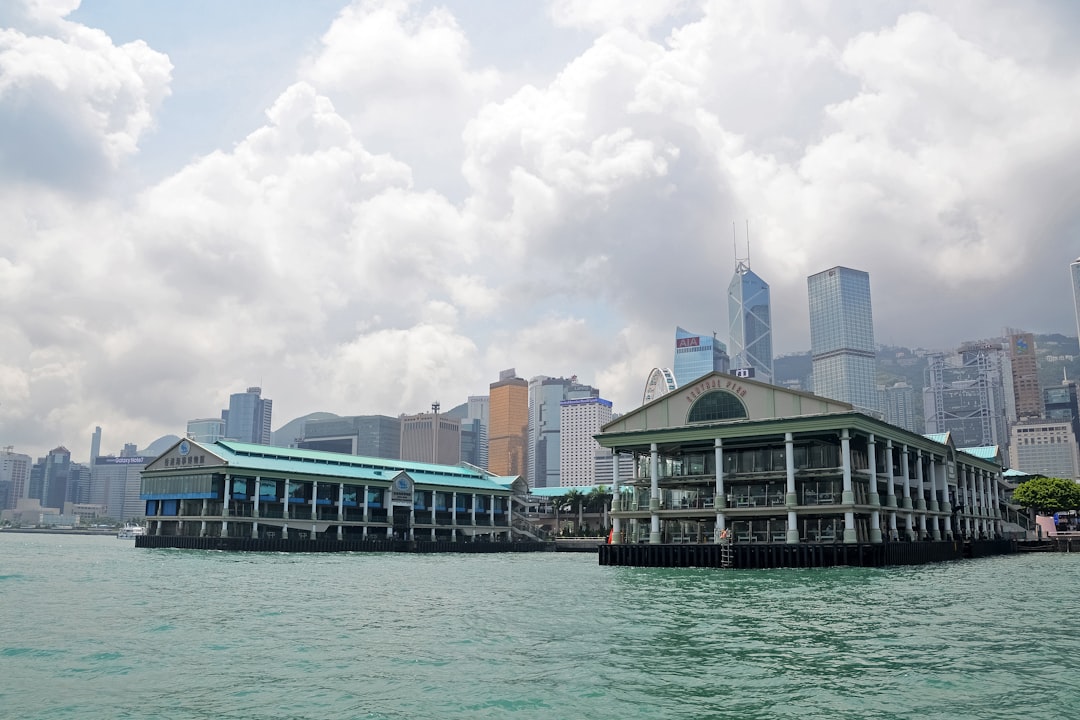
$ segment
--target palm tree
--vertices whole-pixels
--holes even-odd
[[[572,512],[576,511],[578,516],[575,531],[575,535],[579,532],[582,525],[582,515],[588,496],[575,488],[571,488],[561,499],[562,504],[568,507]]]

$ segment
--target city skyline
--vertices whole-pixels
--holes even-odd
[[[576,374],[624,411],[635,407],[649,369],[670,365],[670,328],[677,323],[725,338],[724,289],[736,266],[730,247],[731,223],[748,224],[755,270],[770,283],[773,353],[778,357],[810,346],[804,278],[824,266],[857,266],[874,276],[876,338],[884,344],[944,348],[969,338],[994,336],[1004,327],[1071,334],[1076,323],[1068,264],[1079,255],[1072,230],[1080,216],[1069,190],[1080,129],[1069,123],[1080,76],[1072,6],[1047,1],[1025,4],[1021,23],[1009,7],[789,3],[743,7],[711,2],[599,3],[327,2],[288,4],[35,3],[17,0],[0,12],[0,113],[9,121],[0,142],[0,291],[5,309],[0,350],[0,443],[38,457],[61,443],[82,454],[95,425],[126,439],[178,434],[189,419],[212,417],[227,395],[250,385],[267,388],[278,418],[298,417],[309,409],[395,415],[482,391],[501,368],[517,366],[524,376]]]

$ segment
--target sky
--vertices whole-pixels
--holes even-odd
[[[60,444],[85,459],[94,426],[103,427],[103,453],[184,431],[188,419],[217,416],[231,394],[257,384],[274,403],[274,428],[309,412],[395,415],[460,404],[514,367],[520,377],[577,375],[624,413],[638,407],[650,369],[672,363],[675,325],[727,341],[727,287],[739,256],[772,287],[774,348],[778,354],[809,349],[806,277],[837,264],[870,272],[877,342],[941,350],[1015,329],[1077,334],[1067,265],[1080,254],[1080,44],[1080,4],[1069,2],[883,2],[651,0],[266,1],[7,0],[0,4],[0,444],[37,457]]]

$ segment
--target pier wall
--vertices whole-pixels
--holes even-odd
[[[1013,540],[966,542],[958,541],[873,544],[738,544],[731,546],[731,568],[746,569],[847,566],[880,567],[895,565],[910,565],[1012,553],[1018,551]],[[698,567],[725,568],[722,546],[714,544],[642,545],[604,545],[599,548],[600,565],[646,567]]]
[[[384,539],[352,540],[318,539],[244,538],[146,535],[135,538],[135,545],[139,548],[162,548],[254,552],[397,552],[429,554],[427,553],[493,553],[554,551],[554,543],[538,541],[524,542],[462,542],[440,541],[411,541]]]

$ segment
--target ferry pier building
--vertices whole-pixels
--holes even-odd
[[[275,447],[220,440],[209,445],[186,439],[176,444],[142,470],[141,491],[149,531],[139,546],[272,550],[305,549],[284,541],[324,541],[315,550],[359,550],[379,542],[427,542],[442,543],[501,542],[511,541],[513,497],[528,494],[523,477],[501,478],[471,466],[451,466],[362,457],[330,452]]]
[[[814,564],[887,564],[933,560],[1008,551],[1006,533],[1021,533],[1019,512],[1006,505],[999,454],[996,448],[957,448],[948,433],[926,436],[913,433],[855,410],[851,404],[715,372],[605,424],[596,440],[616,455],[632,456],[633,476],[613,478],[612,543],[601,548],[601,564],[779,566]]]

